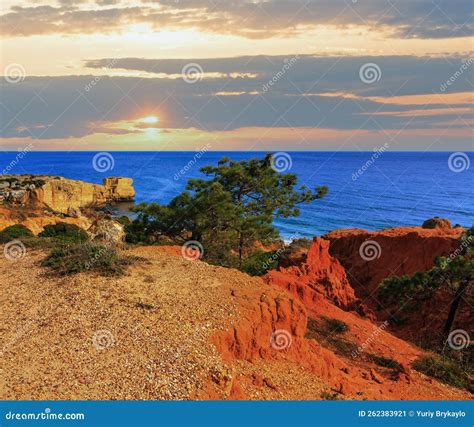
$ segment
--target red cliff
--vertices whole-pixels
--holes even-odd
[[[329,253],[339,260],[346,270],[348,278],[358,297],[363,298],[367,297],[374,292],[383,279],[392,275],[399,276],[406,274],[410,275],[418,271],[426,271],[434,265],[433,261],[436,256],[446,256],[457,248],[459,237],[463,230],[461,228],[449,229],[444,228],[426,229],[419,227],[401,227],[372,232],[359,229],[343,229],[332,231],[322,237],[330,241]]]
[[[463,231],[462,228],[439,227],[431,229],[419,227],[401,227],[372,232],[356,229],[346,229],[336,230],[323,236],[331,242],[329,252],[344,265],[350,283],[356,294],[377,316],[379,320],[389,320],[391,330],[404,339],[420,345],[433,345],[439,342],[439,337],[448,315],[448,311],[453,297],[449,291],[443,288],[438,290],[431,298],[422,302],[417,302],[417,306],[403,312],[397,307],[390,307],[382,305],[377,295],[377,288],[384,279],[391,276],[411,275],[419,271],[425,271],[433,267],[435,257],[448,255],[455,252],[459,247],[458,239]],[[468,304],[462,303],[458,311],[454,327],[465,328],[472,325],[472,313]]]
[[[299,298],[308,309],[312,309],[315,306],[323,299],[327,298],[340,308],[347,309],[356,309],[359,305],[353,289],[350,285],[345,272],[339,261],[329,254],[329,241],[321,238],[315,237],[307,255],[306,260],[298,266],[292,266],[269,271],[264,279],[267,283],[278,286],[287,290],[291,293]]]

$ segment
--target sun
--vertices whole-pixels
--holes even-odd
[[[159,122],[159,118],[157,116],[149,115],[151,116],[147,116],[142,119],[141,120],[142,123],[151,124],[153,124]]]

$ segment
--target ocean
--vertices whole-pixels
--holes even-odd
[[[337,228],[359,228],[375,230],[389,227],[419,225],[428,218],[438,216],[448,218],[454,224],[458,223],[464,226],[472,226],[474,217],[474,166],[469,164],[474,158],[474,153],[418,152],[289,152],[283,159],[283,167],[298,176],[299,182],[313,188],[322,185],[328,186],[329,192],[325,198],[303,206],[299,217],[275,220],[275,224],[284,239],[320,235]],[[20,160],[18,152],[2,152],[0,156],[0,171],[11,173],[52,174],[97,183],[107,176],[124,176],[133,178],[136,191],[136,202],[153,202],[166,203],[184,189],[187,179],[201,176],[199,168],[206,165],[215,165],[220,157],[227,156],[235,160],[246,159],[265,155],[257,152],[165,152],[111,152],[107,155],[90,152],[26,152]],[[121,205],[118,209],[126,210],[129,205]]]

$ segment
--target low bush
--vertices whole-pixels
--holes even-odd
[[[139,302],[134,305],[138,308],[140,308],[146,310],[152,310],[154,309],[154,305],[149,303]]]
[[[59,222],[59,223],[47,225],[45,226],[43,231],[39,235],[39,237],[47,237],[56,239],[64,242],[71,243],[77,243],[86,242],[89,238],[87,232],[78,226],[74,224]]]
[[[1,235],[9,239],[8,240],[25,238],[34,236],[32,232],[28,228],[23,225],[19,224],[15,224],[4,229],[0,232]]]
[[[150,243],[154,243],[155,239],[154,240],[154,235],[150,232],[137,221],[134,221],[128,224],[124,224],[124,230],[126,234],[125,237],[125,241],[132,244],[145,243],[149,244]]]
[[[369,353],[368,356],[369,360],[380,366],[392,369],[399,372],[403,371],[403,368],[401,364],[397,361],[391,358],[388,358]]]
[[[359,351],[359,345],[356,343],[347,339],[341,338],[337,336],[329,336],[326,340],[330,349],[335,353],[339,355],[347,358],[351,357]]]
[[[320,316],[323,321],[323,326],[325,330],[326,331],[331,334],[335,333],[336,334],[342,334],[348,331],[349,330],[349,326],[343,321],[337,319],[331,318],[329,318],[325,316]]]
[[[321,316],[319,321],[308,317],[307,329],[307,333],[306,331],[307,338],[314,338],[316,334],[325,338],[326,338],[332,335],[338,335],[343,334],[349,330],[349,326],[343,321],[333,318],[329,318],[325,316]]]
[[[42,266],[48,267],[56,273],[60,275],[68,275],[90,270],[97,271],[104,275],[119,275],[124,273],[126,266],[139,258],[128,256],[121,256],[116,248],[101,245],[90,242],[68,246],[64,246],[53,248],[49,255],[42,261]]]
[[[359,346],[354,342],[341,337],[341,336],[349,330],[349,326],[344,322],[339,320],[322,316],[319,321],[309,318],[308,317],[307,330],[304,338],[317,340],[322,346],[329,348],[337,354],[346,357],[350,357],[353,353],[358,351]]]
[[[321,399],[326,400],[341,400],[340,395],[341,394],[337,392],[327,391],[323,391],[320,395]]]
[[[412,363],[412,367],[418,371],[437,379],[447,384],[460,388],[466,389],[472,393],[474,390],[474,386],[470,379],[469,374],[455,361],[449,358],[441,356],[435,355],[431,356],[423,356],[419,358]]]

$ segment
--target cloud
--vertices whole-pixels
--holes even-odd
[[[149,76],[158,75],[180,76],[184,68],[190,64],[197,64],[205,74],[221,76],[205,79],[203,84],[193,86],[187,85],[180,79],[168,83],[175,93],[183,90],[187,93],[204,94],[213,94],[217,92],[243,92],[262,91],[263,87],[284,71],[284,75],[271,87],[271,92],[292,95],[346,92],[367,96],[387,96],[435,93],[440,91],[440,85],[460,70],[464,63],[468,65],[467,70],[449,88],[447,92],[464,92],[473,89],[468,77],[474,70],[473,58],[454,55],[441,57],[397,56],[365,56],[353,57],[331,56],[294,55],[267,56],[266,55],[226,58],[178,59],[108,58],[83,61],[84,65],[92,69],[102,68],[131,71],[146,72]],[[359,76],[362,65],[374,63],[381,71],[380,81],[376,84],[364,84]],[[231,78],[231,76],[244,74],[257,76]]]
[[[91,10],[80,9],[74,5],[64,5],[57,7],[48,6],[27,7],[23,7],[15,6],[11,8],[11,12],[5,14],[0,17],[1,28],[0,31],[4,36],[25,36],[51,34],[76,34],[105,33],[119,30],[121,27],[134,22],[139,22],[144,12],[143,8],[139,7],[117,8]]]
[[[88,66],[98,68],[105,66],[170,75],[180,74],[184,64],[196,62],[204,69],[204,78],[192,84],[183,79],[94,76],[30,77],[19,83],[2,82],[1,128],[0,138],[32,137],[41,139],[79,137],[96,133],[99,125],[102,132],[116,133],[115,123],[156,114],[160,118],[159,127],[170,129],[200,129],[204,131],[228,131],[244,127],[279,128],[312,128],[384,130],[433,129],[440,122],[452,123],[451,128],[467,128],[472,118],[472,107],[467,96],[455,97],[454,93],[469,92],[472,69],[468,68],[461,73],[465,58],[454,56],[439,58],[399,56],[373,57],[258,56],[221,59],[151,60],[131,58],[115,61],[108,59],[87,61]],[[361,80],[360,69],[366,63],[374,63],[380,70],[379,80],[369,84]],[[454,82],[443,91],[440,85],[455,75]],[[240,74],[245,70],[250,74],[243,77],[231,77]],[[207,71],[219,77],[206,77]]]
[[[47,5],[33,6],[15,6],[1,17],[1,33],[6,36],[17,36],[39,34],[63,34],[123,32],[129,24],[149,24],[154,30],[193,28],[208,32],[237,35],[248,38],[264,38],[302,34],[313,28],[320,26],[348,27],[352,26],[383,30],[391,37],[408,38],[440,38],[467,37],[473,34],[474,25],[472,4],[470,0],[434,0],[362,1],[354,2],[347,0],[264,0],[259,1],[197,0],[146,0],[132,7],[121,6],[114,0],[98,0],[94,8],[89,4],[82,5],[74,0],[63,0],[57,8]]]

